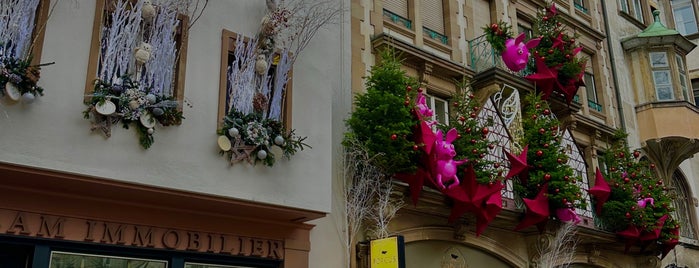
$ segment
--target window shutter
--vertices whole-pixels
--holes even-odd
[[[408,19],[408,5],[407,0],[385,0],[384,3],[384,9],[385,9],[395,14],[404,18]]]
[[[423,26],[438,33],[443,34],[445,33],[444,26],[443,4],[443,0],[422,0],[423,6],[422,5],[423,21]]]

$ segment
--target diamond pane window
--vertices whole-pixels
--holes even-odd
[[[583,203],[585,201],[586,209],[575,208],[578,215],[593,218],[591,202],[587,190],[589,190],[589,183],[587,173],[587,167],[584,158],[569,131],[567,129],[563,134],[562,146],[565,150],[566,155],[568,156],[568,160],[567,164],[574,170],[576,176],[578,176],[581,180],[576,183],[581,189]]]
[[[482,125],[492,121],[492,126],[490,127],[490,131],[487,137],[489,140],[497,143],[496,147],[487,154],[485,158],[488,160],[500,163],[503,168],[503,174],[506,174],[509,170],[509,162],[504,153],[505,150],[510,151],[513,145],[511,138],[507,131],[504,121],[496,109],[492,100],[488,99],[481,111],[478,117],[479,123]],[[502,192],[503,198],[513,200],[514,196],[512,180],[506,180],[506,186]],[[506,207],[506,204],[502,204]]]

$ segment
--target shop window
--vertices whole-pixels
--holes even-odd
[[[672,182],[672,186],[674,187],[676,195],[673,204],[675,211],[673,211],[673,217],[681,223],[680,236],[685,238],[696,239],[695,228],[695,220],[691,211],[693,209],[692,202],[693,204],[693,199],[685,178],[678,169],[673,173]]]
[[[228,114],[232,107],[236,107],[239,112],[247,113],[252,112],[253,98],[245,99],[236,94],[237,90],[251,85],[243,84],[247,73],[244,66],[255,66],[255,47],[247,45],[254,40],[224,29],[223,31],[220,72],[218,123],[222,122],[224,116]],[[266,105],[263,109],[263,115],[267,118],[283,122],[285,129],[291,129],[291,99],[292,81],[291,60],[289,55],[282,55],[277,51],[270,56],[268,71],[259,84],[263,84],[261,91],[265,97]],[[245,105],[249,105],[248,109],[242,109]]]
[[[18,245],[10,245],[0,244],[0,267],[27,268],[32,267],[32,261],[34,253],[34,248],[30,246]]]
[[[432,119],[442,124],[449,125],[449,113],[448,109],[449,107],[448,102],[444,99],[430,95],[426,95],[426,101],[428,105],[433,111],[434,115],[433,115]]]
[[[697,21],[694,7],[691,0],[672,0],[671,2],[674,20],[675,22],[675,29],[683,35],[688,35],[693,34],[699,32],[697,25]]]
[[[32,55],[32,64],[39,64],[40,62],[43,43],[45,26],[48,18],[49,4],[49,0],[27,0],[21,2],[20,6],[16,6],[11,10],[6,11],[11,13],[5,16],[14,18],[19,16],[17,13],[28,15],[19,21],[12,21],[12,23],[0,23],[0,59],[6,57],[21,58],[25,58]],[[31,35],[24,34],[25,31]],[[10,20],[2,20],[6,22]]]
[[[653,82],[655,87],[656,97],[658,101],[662,101],[673,100],[675,99],[674,95],[671,75],[669,62],[667,52],[650,52],[650,59],[651,63],[652,73]]]
[[[144,259],[130,258],[113,256],[82,254],[63,252],[52,252],[50,260],[49,268],[64,268],[87,267],[92,267],[129,268],[133,267],[146,268],[164,268],[168,267],[168,262],[162,260]]]
[[[107,35],[104,31],[112,24],[112,14],[120,8],[130,10],[136,5],[143,4],[145,0],[97,0],[93,28],[92,39],[85,90],[86,95],[90,95],[94,88],[95,78],[112,83],[119,76],[131,74],[146,88],[151,88],[160,91],[162,95],[172,97],[182,104],[184,97],[184,84],[187,49],[188,27],[188,16],[182,13],[177,13],[171,18],[175,19],[173,30],[175,36],[157,35],[153,22],[155,18],[150,21],[142,20],[138,28],[127,34],[133,34],[138,47],[142,43],[150,43],[150,47],[159,46],[162,52],[157,52],[152,47],[149,58],[162,58],[167,57],[173,64],[162,66],[149,65],[154,61],[145,62],[136,74],[135,63],[120,64],[107,62],[105,55],[107,49],[104,41]],[[158,16],[164,12],[162,7],[155,6]],[[122,70],[117,65],[130,66]],[[169,46],[168,41],[174,41],[174,46]],[[113,67],[114,71],[105,71],[105,70]],[[178,7],[174,6],[170,10],[174,10]],[[128,55],[123,58],[132,58]],[[123,29],[123,34],[128,29]],[[162,42],[160,47],[157,43]],[[134,53],[129,51],[123,53]]]
[[[412,29],[412,22],[409,18],[409,14],[408,1],[406,0],[387,0],[383,2],[384,7],[383,13],[384,17],[395,23],[404,25],[407,29]]]
[[[448,38],[446,34],[445,28],[444,17],[444,5],[443,0],[422,0],[423,21],[423,28],[425,36],[439,41],[444,44],[448,44]]]

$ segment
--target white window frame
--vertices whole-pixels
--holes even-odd
[[[621,11],[628,14],[630,13],[629,5],[628,0],[618,0],[619,7],[620,11]]]
[[[643,13],[641,0],[631,0],[632,2],[633,12],[631,15],[642,23],[645,23],[643,16]]]
[[[686,71],[686,66],[685,66],[683,57],[680,55],[676,54],[675,57],[677,65],[680,82],[679,84],[681,88],[684,99],[686,101],[690,102],[689,98],[688,87],[688,81]]]
[[[649,52],[649,56],[651,69],[651,78],[652,78],[656,95],[656,99],[659,101],[670,101],[675,100],[673,82],[668,53],[664,51],[659,51],[655,52]],[[664,98],[665,92],[661,94],[661,91],[666,91],[664,90],[669,90],[669,98],[665,97]],[[666,77],[665,81],[659,81],[662,77]]]
[[[683,35],[689,35],[694,34],[699,32],[699,28],[697,23],[697,19],[694,7],[692,0],[672,0],[671,3],[674,21],[675,23],[675,29]],[[678,14],[678,10],[682,9],[687,9],[692,12],[690,18],[683,18]],[[693,25],[693,31],[689,33],[685,25]]]
[[[426,99],[426,103],[433,112],[433,115],[431,119],[445,125],[449,125],[449,104],[447,100],[429,94],[425,94]],[[442,111],[437,110],[437,104],[441,104]],[[439,118],[441,113],[443,120]]]

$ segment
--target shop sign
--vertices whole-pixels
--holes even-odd
[[[371,241],[370,246],[370,268],[405,268],[405,250],[404,241],[402,236],[396,236],[383,239],[379,239]]]
[[[11,235],[65,240],[148,248],[178,250],[240,256],[247,256],[280,260],[284,260],[284,248],[283,241],[240,236],[234,235],[157,227],[68,217],[40,214],[14,210],[0,209],[0,232]]]

